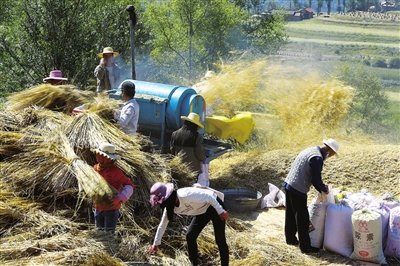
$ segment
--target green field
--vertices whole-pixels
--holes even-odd
[[[296,22],[289,22],[285,27],[290,38],[290,42],[285,49],[294,50],[298,51],[299,48],[305,52],[311,52],[318,48],[323,53],[329,55],[344,55],[356,57],[361,55],[370,56],[384,56],[389,57],[400,56],[400,23],[354,23],[345,21],[333,20],[329,20],[325,18],[315,18]]]
[[[309,68],[317,69],[329,75],[333,73],[336,66],[342,62],[358,63],[367,61],[371,61],[377,58],[381,58],[384,60],[390,60],[394,58],[400,58],[400,22],[385,22],[377,20],[373,22],[361,22],[345,20],[339,20],[336,18],[328,18],[316,17],[316,18],[295,22],[288,22],[285,27],[289,37],[289,43],[279,51],[285,56],[286,64],[298,66],[304,69]],[[381,78],[386,91],[400,92],[400,70],[387,68],[369,67],[374,74]]]
[[[388,96],[390,101],[397,102],[399,102],[400,105],[400,92],[386,92]]]

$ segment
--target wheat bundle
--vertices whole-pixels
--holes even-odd
[[[190,165],[187,163],[183,162],[183,157],[182,159],[183,154],[180,153],[176,156],[171,156],[168,161],[168,168],[170,168],[170,175],[177,184],[178,187],[183,187],[190,186],[194,183],[197,183],[197,173],[192,171]]]
[[[84,107],[85,111],[93,113],[95,113],[102,118],[108,121],[112,121],[115,120],[115,115],[116,111],[122,103],[122,101],[114,100],[116,99],[111,99],[105,94],[98,94],[97,96],[93,98],[90,102],[85,103]]]
[[[11,95],[5,104],[6,110],[17,111],[35,105],[56,111],[66,111],[68,114],[75,107],[83,104],[93,97],[93,93],[92,92],[77,90],[73,85],[66,85],[54,86],[50,84],[41,84]]]
[[[20,197],[16,197],[12,192],[8,192],[2,188],[2,194],[0,200],[0,236],[3,237],[11,236],[21,231],[26,232],[20,227],[24,227],[20,224],[25,220],[26,215],[30,214],[34,210],[39,209],[40,205],[34,202],[30,202]]]
[[[50,131],[55,129],[58,127],[63,125],[72,119],[70,116],[63,113],[49,110],[39,106],[30,106],[32,107],[25,108],[19,111],[18,112],[21,117],[22,121],[20,125],[21,128],[30,127],[35,127]]]
[[[117,193],[116,189],[109,185],[105,179],[95,171],[92,167],[81,160],[74,160],[71,167],[72,171],[75,175],[78,181],[80,186],[83,190],[94,202],[111,201]]]
[[[17,113],[19,112],[5,111],[0,111],[0,130],[5,131],[19,131],[21,128],[21,124],[22,124],[21,120],[21,116]]]
[[[122,159],[117,162],[117,166],[132,180],[135,186],[134,193],[130,199],[148,210],[149,206],[148,201],[150,194],[150,187],[156,182],[161,180],[160,173],[156,170],[152,161],[154,157],[149,156],[144,154],[133,156],[129,156],[128,153],[123,153]]]
[[[7,158],[2,169],[3,179],[8,182],[13,184],[22,189],[27,195],[34,195],[35,190],[40,191],[40,197],[49,196],[55,199],[61,194],[64,194],[66,190],[71,193],[71,189],[77,189],[77,182],[87,195],[95,200],[106,199],[111,199],[114,194],[113,190],[104,179],[91,167],[77,157],[67,138],[63,133],[62,129],[59,128],[50,132],[42,131],[40,138],[35,134],[36,142],[27,143],[24,147],[24,152]]]
[[[4,131],[10,131],[14,132],[23,131],[27,127],[36,127],[48,130],[52,130],[57,127],[63,124],[72,119],[71,117],[59,112],[55,112],[44,108],[39,106],[32,105],[32,106],[18,110],[0,112],[0,129]]]
[[[65,133],[72,145],[81,149],[90,149],[97,148],[100,143],[107,142],[113,144],[117,149],[123,147],[139,147],[134,142],[133,138],[131,138],[125,134],[118,128],[110,122],[101,118],[100,116],[95,113],[90,112],[86,112],[75,116],[73,120],[66,126]]]
[[[22,148],[17,145],[19,141],[23,136],[23,134],[21,133],[4,131],[0,131],[0,160],[3,158],[9,157],[13,155],[17,154],[21,152]]]
[[[33,240],[27,240],[13,243],[9,246],[0,245],[0,255],[2,259],[2,265],[11,265],[17,261],[17,265],[125,265],[118,259],[111,256],[107,251],[116,249],[116,244],[109,240],[109,235],[105,235],[100,238],[86,232],[82,232],[78,235],[69,233],[62,234],[50,238]]]

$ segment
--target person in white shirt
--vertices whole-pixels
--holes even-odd
[[[125,81],[121,86],[121,97],[124,102],[123,106],[118,116],[118,123],[123,127],[123,131],[127,134],[136,134],[138,126],[139,115],[140,109],[139,105],[134,98],[135,94],[135,84],[131,81]]]
[[[225,266],[229,265],[229,250],[226,241],[225,231],[226,221],[228,218],[228,213],[224,209],[224,205],[219,192],[207,187],[187,187],[174,190],[174,184],[158,182],[151,187],[150,194],[150,204],[153,206],[160,206],[163,210],[163,215],[160,223],[157,229],[156,235],[153,244],[148,250],[148,254],[157,253],[163,235],[169,222],[172,221],[174,212],[176,214],[194,216],[186,232],[186,237],[189,259],[194,266],[198,265],[198,257],[197,237],[208,223],[211,220],[213,224],[215,239],[219,249],[220,255],[221,265]]]

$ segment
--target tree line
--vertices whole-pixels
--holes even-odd
[[[127,79],[131,76],[131,54],[129,13],[125,10],[128,5],[134,5],[138,23],[134,27],[134,44],[137,79],[162,83],[181,84],[189,84],[200,77],[219,60],[229,60],[246,53],[253,55],[274,53],[287,42],[283,17],[279,14],[258,19],[252,18],[253,12],[247,9],[243,1],[217,0],[172,0],[168,1],[146,0],[105,0],[100,2],[91,0],[39,0],[35,1],[25,0],[3,0],[0,10],[0,87],[2,95],[16,91],[22,90],[41,83],[51,70],[59,69],[69,79],[68,83],[75,85],[81,89],[91,89],[95,83],[93,71],[98,63],[97,53],[101,52],[104,47],[111,46],[122,55],[116,59]]]

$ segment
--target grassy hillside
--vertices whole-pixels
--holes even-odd
[[[358,62],[373,61],[374,59],[381,58],[387,60],[400,57],[400,51],[399,47],[400,39],[399,31],[400,21],[393,21],[375,20],[372,22],[361,22],[354,20],[341,20],[341,16],[328,18],[317,17],[313,19],[305,20],[298,22],[290,22],[285,26],[291,41],[279,52],[285,59],[286,63],[300,66],[306,69],[312,68],[330,74],[338,63],[343,62]],[[381,78],[383,83],[388,91],[396,92],[400,92],[400,87],[399,82],[400,74],[399,69],[395,69],[371,67],[372,71]]]

